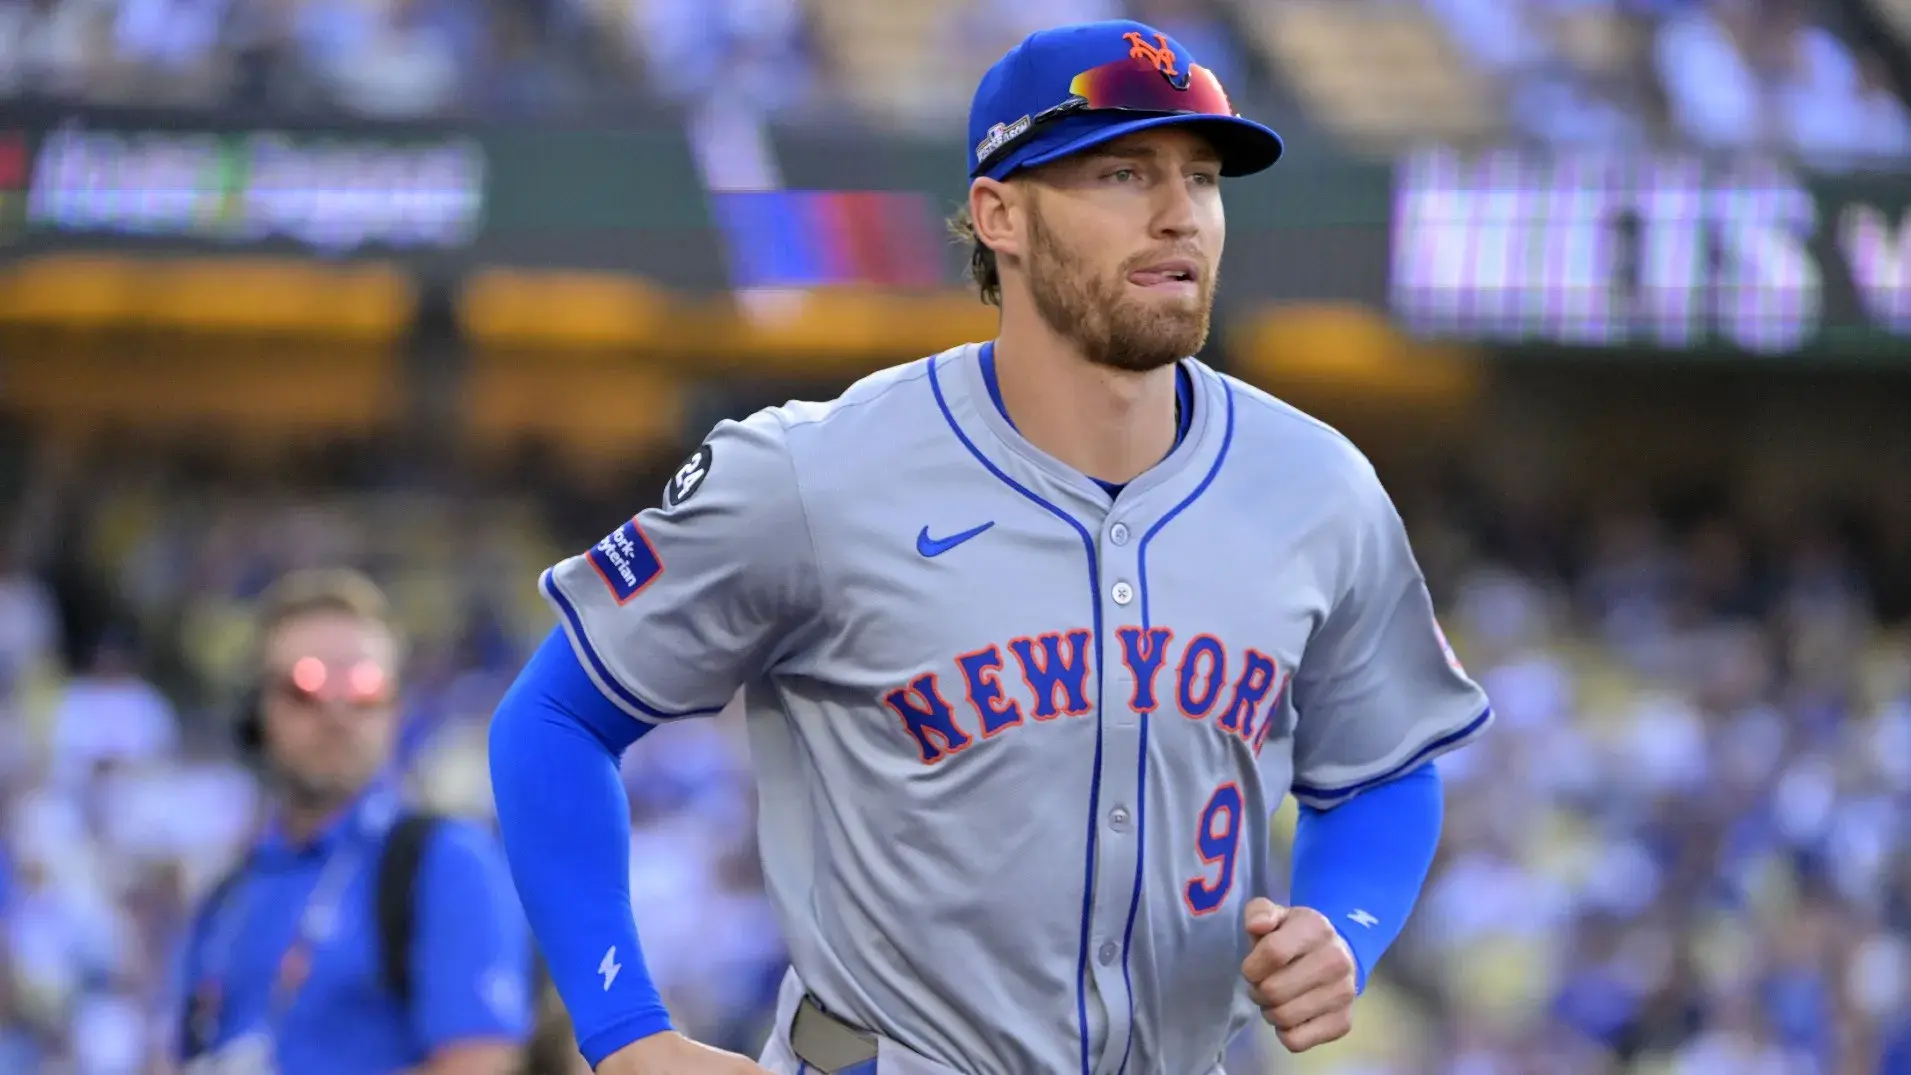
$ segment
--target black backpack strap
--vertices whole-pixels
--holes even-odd
[[[416,893],[418,873],[432,833],[443,819],[439,815],[418,812],[402,814],[393,824],[389,831],[380,857],[375,892],[375,907],[382,978],[388,990],[408,1009],[412,999],[411,943],[416,931]]]

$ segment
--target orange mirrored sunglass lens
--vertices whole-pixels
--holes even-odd
[[[1158,112],[1176,112],[1226,116],[1234,114],[1226,93],[1213,73],[1198,64],[1188,67],[1184,85],[1156,67],[1133,59],[1124,59],[1099,66],[1077,75],[1070,85],[1071,94],[1082,99],[1088,109],[1111,109]]]

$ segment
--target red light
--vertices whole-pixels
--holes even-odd
[[[375,663],[365,660],[355,665],[350,674],[350,686],[355,697],[364,699],[382,696],[386,678],[384,670]]]
[[[323,662],[315,657],[306,657],[298,660],[292,668],[291,677],[294,686],[304,693],[316,695],[323,687],[327,678],[327,670]]]

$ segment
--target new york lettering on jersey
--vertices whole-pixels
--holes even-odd
[[[658,722],[718,711],[741,684],[761,800],[761,854],[797,981],[831,1010],[953,1070],[988,1075],[1033,1071],[1207,1071],[1255,1010],[1240,987],[1241,905],[1271,888],[1267,818],[1291,789],[1305,801],[1328,802],[1461,743],[1484,726],[1485,699],[1446,653],[1398,518],[1361,455],[1328,428],[1190,359],[1192,416],[1180,445],[1115,497],[1023,440],[991,400],[975,345],[873,376],[830,404],[793,404],[719,426],[690,465],[694,485],[548,573],[543,583],[594,680],[635,719]]]
[[[926,672],[883,696],[883,703],[896,713],[917,745],[923,764],[934,764],[969,747],[978,738],[989,739],[1024,724],[1024,715],[1036,722],[1093,713],[1087,691],[1092,633],[1086,628],[1017,638],[959,655],[954,661],[966,705],[953,705],[944,694],[938,672]],[[1174,646],[1175,632],[1171,628],[1127,626],[1117,629],[1123,673],[1133,686],[1126,704],[1134,714],[1153,713],[1158,706],[1163,667],[1172,667],[1170,695],[1182,717],[1203,722],[1212,716],[1214,730],[1235,736],[1258,756],[1277,721],[1260,717],[1265,703],[1276,709],[1291,672],[1251,645],[1244,652],[1237,674],[1230,666],[1224,642],[1211,633],[1196,633],[1186,645]],[[1004,684],[1005,651],[1012,656],[1023,694]]]

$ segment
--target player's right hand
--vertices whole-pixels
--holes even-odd
[[[605,1058],[596,1068],[596,1075],[772,1075],[768,1071],[746,1057],[705,1046],[674,1031],[665,1031],[636,1041]]]
[[[1245,907],[1244,925],[1253,944],[1241,968],[1253,1001],[1262,1011],[1265,1021],[1277,1029],[1280,1041],[1290,1052],[1299,1053],[1346,1036],[1351,1030],[1352,1010],[1357,994],[1357,970],[1352,951],[1328,919],[1312,907],[1282,907],[1263,897],[1255,897]]]

